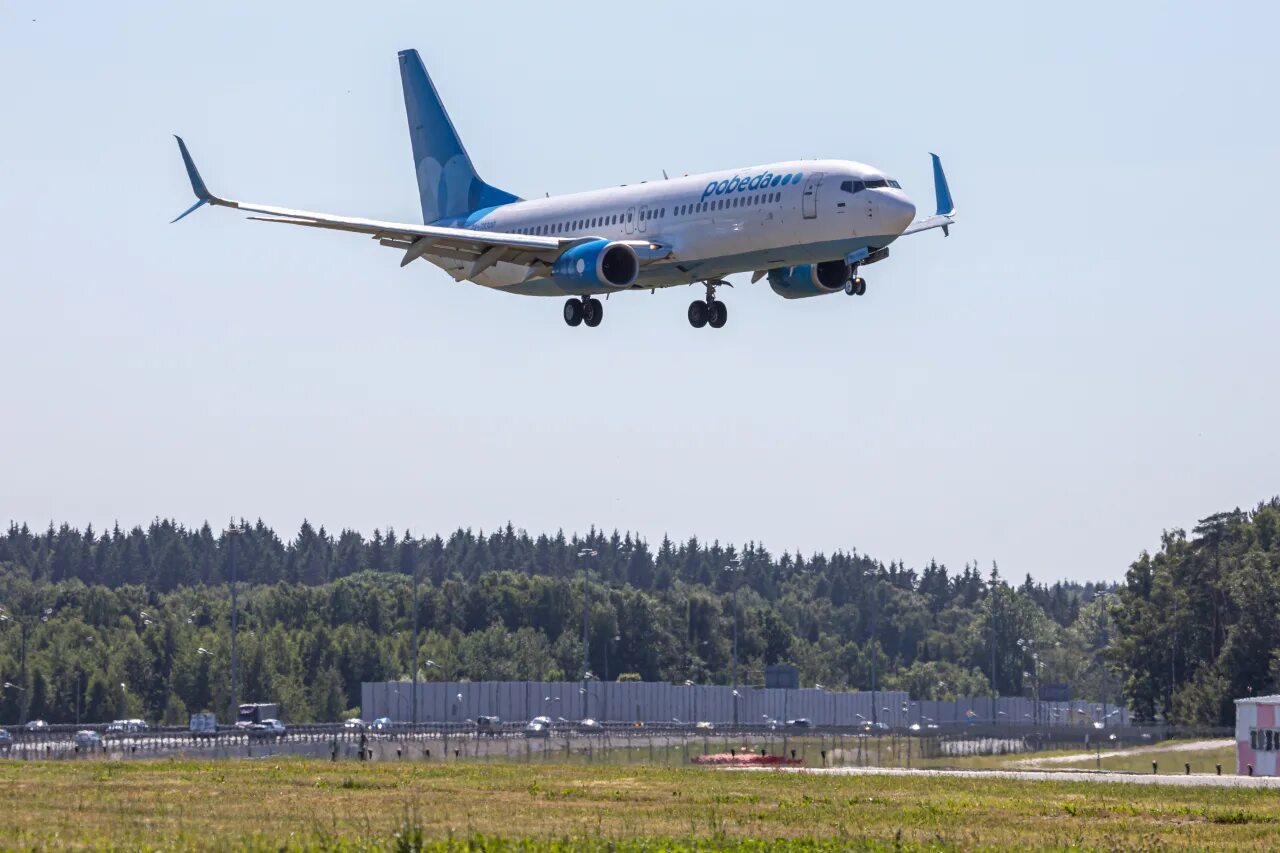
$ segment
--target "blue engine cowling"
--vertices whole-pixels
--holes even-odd
[[[631,247],[623,243],[600,239],[575,246],[567,250],[557,259],[552,268],[552,279],[567,292],[599,292],[600,287],[623,288],[630,287],[637,280],[639,269],[638,257]]]
[[[768,273],[768,280],[773,291],[779,295],[789,299],[809,297],[834,293],[842,290],[851,273],[849,265],[842,260],[836,260],[814,264],[807,264],[791,267],[770,269]]]

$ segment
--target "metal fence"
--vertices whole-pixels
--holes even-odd
[[[537,716],[574,720],[590,718],[614,722],[696,722],[757,724],[767,720],[785,720],[804,717],[819,725],[851,725],[885,716],[883,709],[900,707],[907,697],[905,692],[842,693],[811,689],[784,690],[700,685],[688,686],[649,682],[590,682],[584,686],[581,682],[418,682],[417,689],[416,722],[461,722],[484,715],[510,720],[527,720]],[[407,682],[363,683],[361,711],[367,719],[386,717],[399,721],[414,721],[413,683]]]
[[[416,688],[411,681],[363,683],[361,710],[366,719],[388,717],[396,721],[427,723],[462,723],[483,715],[523,721],[539,716],[570,720],[590,718],[613,722],[698,722],[750,725],[805,717],[820,726],[856,726],[873,720],[897,728],[984,723],[999,725],[1072,726],[1085,727],[1102,721],[1109,727],[1130,725],[1128,710],[1086,702],[1047,702],[1021,698],[972,697],[946,701],[912,700],[902,691],[853,692],[829,691],[815,688],[779,689],[701,685],[686,686],[652,682],[507,682],[418,682]]]

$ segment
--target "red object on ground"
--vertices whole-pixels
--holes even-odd
[[[728,753],[721,753],[708,755],[694,756],[691,760],[693,764],[716,766],[781,766],[799,765],[804,763],[804,759],[792,759],[781,756],[750,754],[733,755]]]

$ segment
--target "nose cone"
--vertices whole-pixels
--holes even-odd
[[[878,210],[880,221],[886,233],[901,234],[914,220],[916,210],[915,206],[905,194],[899,190],[880,190],[878,194]]]

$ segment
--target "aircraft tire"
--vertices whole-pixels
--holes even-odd
[[[589,298],[583,304],[582,314],[585,325],[593,328],[599,326],[603,317],[603,305],[597,298]]]
[[[581,324],[584,318],[583,302],[580,300],[572,298],[566,301],[564,307],[564,320],[570,327],[575,327]]]
[[[854,294],[860,296],[865,294],[866,290],[866,281],[861,277],[855,277],[853,280],[854,290]]]
[[[711,327],[718,329],[723,327],[727,321],[727,306],[722,302],[717,301],[712,303],[709,307],[709,315],[708,322]]]
[[[709,313],[707,305],[704,301],[699,300],[691,303],[688,310],[688,319],[691,325],[695,328],[701,328],[707,324],[709,317]]]

